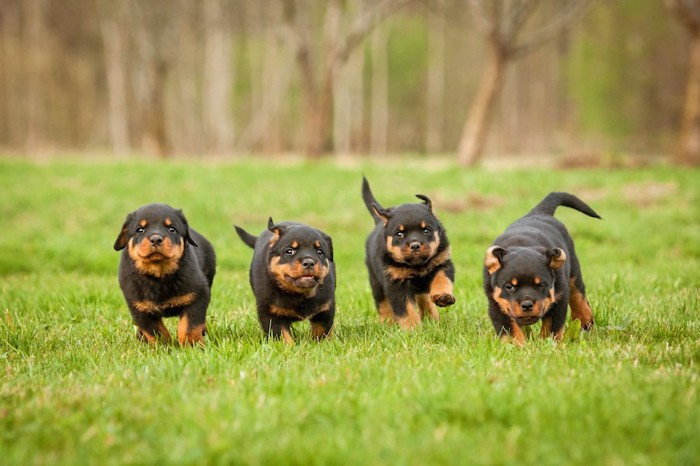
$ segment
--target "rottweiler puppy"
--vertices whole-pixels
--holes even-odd
[[[182,212],[164,204],[148,204],[127,215],[113,248],[122,252],[119,269],[119,282],[134,323],[138,327],[138,337],[153,345],[160,338],[170,342],[170,335],[162,320],[163,317],[179,316],[177,336],[181,346],[201,343],[206,331],[206,314],[210,299],[210,293],[216,269],[216,256],[212,245],[201,235],[191,228]]]
[[[250,282],[256,301],[258,316],[263,332],[275,338],[281,338],[287,343],[295,343],[291,334],[291,324],[297,321],[309,319],[311,323],[311,333],[314,338],[319,339],[329,336],[333,327],[335,311],[335,292],[336,282],[332,240],[328,235],[321,231],[301,223],[285,222],[275,224],[271,217],[268,222],[268,228],[258,236],[254,236],[238,226],[234,226],[238,235],[245,244],[254,249],[249,275]]]
[[[561,192],[553,192],[548,195],[526,215],[513,223],[499,236],[487,250],[483,270],[483,282],[489,305],[489,315],[496,333],[506,340],[510,337],[518,344],[523,345],[525,338],[522,327],[542,320],[541,335],[544,339],[551,335],[558,340],[562,338],[568,304],[571,308],[572,319],[579,319],[583,329],[588,330],[594,325],[594,317],[586,295],[580,264],[576,254],[573,241],[564,225],[553,216],[558,206],[565,206],[595,218],[601,218],[594,210],[574,195]]]
[[[436,306],[445,307],[454,304],[453,287],[455,269],[450,257],[450,245],[444,228],[433,212],[431,200],[426,195],[416,194],[423,203],[408,203],[384,209],[377,201],[372,193],[367,179],[363,177],[362,196],[366,206],[375,221],[375,227],[366,240],[366,264],[374,300],[381,320],[397,322],[402,328],[409,329],[419,325],[424,317],[439,320],[439,314]]]

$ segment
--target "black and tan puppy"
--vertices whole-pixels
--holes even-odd
[[[366,263],[375,304],[382,321],[395,321],[403,328],[412,328],[420,324],[423,317],[429,317],[438,320],[439,314],[436,306],[445,307],[454,304],[453,287],[455,269],[450,257],[450,247],[445,230],[433,212],[431,200],[425,195],[416,195],[423,203],[409,203],[385,209],[375,199],[370,189],[368,181],[363,176],[362,197],[375,222],[375,227],[366,240]]]
[[[517,344],[524,344],[525,338],[522,327],[542,320],[541,336],[545,338],[551,335],[556,339],[561,339],[566,318],[567,304],[571,307],[572,320],[579,319],[583,329],[590,329],[594,322],[593,314],[585,294],[585,286],[573,241],[564,225],[552,216],[559,205],[570,207],[591,217],[600,218],[597,213],[577,197],[568,193],[554,192],[547,196],[526,215],[513,223],[498,237],[487,251],[483,269],[484,287],[489,303],[489,314],[496,333],[506,340],[510,336]]]
[[[206,314],[210,299],[210,292],[216,268],[216,259],[213,247],[204,237],[190,228],[183,212],[164,204],[148,204],[129,214],[126,219],[114,245],[115,251],[123,250],[119,268],[119,282],[140,338],[154,345],[159,337],[169,342],[170,335],[161,318],[176,316],[180,318],[177,330],[178,341],[183,345],[200,343],[206,332]]]
[[[281,338],[288,343],[294,343],[291,333],[291,324],[297,321],[309,319],[311,323],[311,333],[314,338],[319,339],[329,336],[333,327],[335,311],[335,289],[336,283],[332,241],[328,235],[314,228],[300,223],[286,222],[275,224],[270,217],[267,230],[256,236],[235,225],[236,232],[244,243],[254,249],[249,276],[252,289],[255,296],[259,320],[263,331],[276,338]]]

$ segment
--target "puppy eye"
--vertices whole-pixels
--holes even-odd
[[[319,249],[316,251],[319,256],[323,256],[324,254],[323,250],[321,249]]]
[[[424,228],[423,232],[425,233],[423,234],[429,234],[433,231],[429,228],[428,227]]]
[[[398,232],[396,232],[395,236],[399,238],[403,238],[405,235],[405,233],[400,231]]]
[[[145,229],[143,227],[139,227],[136,229],[136,233],[138,234],[142,234],[141,233],[145,232]]]
[[[296,252],[296,250],[292,248],[288,248],[285,250],[285,254],[288,255],[294,255]]]
[[[505,289],[509,291],[513,291],[515,288],[515,286],[510,283],[506,283],[508,284],[504,285],[504,289]]]
[[[177,231],[177,229],[175,227],[171,226],[168,229],[168,231],[172,233],[176,233]]]

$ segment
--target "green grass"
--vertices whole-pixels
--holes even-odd
[[[398,464],[594,464],[619,465],[699,464],[700,402],[698,398],[700,353],[700,171],[658,167],[634,171],[461,170],[454,166],[420,161],[345,166],[245,161],[227,164],[147,161],[30,163],[0,158],[0,464]],[[567,190],[580,195],[605,218],[600,222],[563,207],[557,214],[574,236],[597,323],[597,330],[560,344],[533,338],[521,349],[494,339],[481,286],[481,260],[492,239],[551,190]],[[191,224],[215,244],[219,261],[208,318],[210,334],[205,348],[150,347],[137,341],[116,278],[119,255],[111,248],[127,212],[154,200],[183,208]],[[409,333],[379,323],[372,302],[363,261],[363,242],[372,225],[359,194],[363,172],[383,205],[414,201],[413,193],[429,194],[450,236],[457,273],[455,306],[441,312],[441,320]],[[276,221],[299,220],[323,229],[333,237],[338,273],[336,332],[332,341],[312,342],[307,322],[295,324],[295,346],[262,339],[246,274],[252,252],[233,233],[232,223],[260,232],[271,214]]]

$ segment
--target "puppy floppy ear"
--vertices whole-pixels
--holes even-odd
[[[123,225],[121,230],[115,242],[113,248],[114,246],[115,251],[119,251],[125,248],[127,244],[128,240],[128,226],[131,222],[133,218],[133,213],[130,213],[126,218]]]
[[[502,268],[504,255],[506,254],[506,249],[495,245],[490,247],[487,251],[486,256],[484,261],[484,265],[490,275],[491,275],[501,268]]]
[[[375,202],[374,201],[371,205],[372,209],[377,217],[379,217],[382,221],[385,226],[386,226],[391,216],[390,212],[388,210],[384,209]]]
[[[184,226],[185,231],[183,232],[184,234],[185,240],[192,245],[196,247],[199,247],[196,243],[192,238],[189,231],[189,226],[185,216],[184,215],[182,211],[183,210],[178,210],[176,211],[180,220]]]
[[[328,258],[332,263],[334,259],[333,251],[333,247],[332,240],[330,236],[322,232],[321,234],[324,240],[327,244],[328,250]]]
[[[268,224],[268,230],[270,231],[277,236],[280,237],[285,233],[285,227],[278,225],[275,224],[272,218],[273,217],[269,217]]]
[[[432,203],[431,199],[427,196],[422,194],[416,194],[416,197],[422,200],[424,203],[429,209],[432,213]]]
[[[562,249],[558,248],[551,248],[547,253],[548,266],[553,270],[559,270],[563,266],[567,259],[566,254]]]

